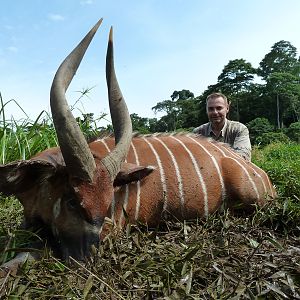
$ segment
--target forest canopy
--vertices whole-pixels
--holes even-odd
[[[225,94],[231,103],[230,110],[229,119],[236,120],[241,122],[250,126],[254,124],[259,127],[267,128],[268,132],[281,131],[291,126],[300,132],[300,57],[297,56],[297,49],[288,41],[281,40],[272,46],[270,52],[265,55],[257,68],[253,67],[251,63],[242,58],[230,60],[224,67],[221,73],[217,78],[217,82],[208,86],[201,95],[195,96],[192,91],[186,90],[174,91],[170,98],[158,102],[152,109],[155,113],[159,112],[165,114],[160,118],[152,118],[140,117],[135,113],[131,114],[133,129],[143,133],[188,130],[207,122],[207,118],[205,108],[206,97],[213,92],[221,92]]]

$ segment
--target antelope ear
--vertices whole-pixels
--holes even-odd
[[[10,195],[16,195],[30,189],[35,185],[39,183],[54,174],[56,170],[55,166],[49,162],[41,160],[22,160],[3,165],[0,165],[0,192],[7,196]]]
[[[114,181],[114,186],[121,186],[127,184],[131,182],[138,181],[149,175],[155,168],[156,167],[150,166],[140,166],[133,164],[127,163],[123,163],[121,169],[117,175]]]

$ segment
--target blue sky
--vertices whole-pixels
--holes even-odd
[[[104,21],[89,49],[67,93],[68,103],[73,104],[80,95],[77,91],[93,87],[88,98],[84,99],[76,111],[91,112],[98,116],[103,112],[108,113],[104,63],[109,27],[114,25],[115,59],[117,76],[130,112],[145,117],[153,117],[155,113],[150,109],[158,102],[169,98],[174,90],[188,89],[198,96],[205,90],[208,85],[216,83],[218,76],[229,60],[243,58],[256,67],[276,42],[286,39],[300,51],[300,1],[296,0],[171,0],[106,0],[7,0],[1,2],[0,19],[0,90],[4,103],[14,98],[31,118],[35,119],[42,110],[49,111],[49,91],[55,71],[61,62],[99,18],[103,17]],[[5,109],[6,117],[23,118],[24,114],[11,102]]]

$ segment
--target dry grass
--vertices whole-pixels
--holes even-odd
[[[126,229],[117,235],[112,234],[106,238],[88,261],[80,262],[72,260],[68,263],[56,259],[46,249],[43,260],[33,263],[26,263],[17,274],[9,274],[0,280],[0,299],[7,299],[300,299],[300,179],[300,145],[272,145],[262,150],[257,148],[253,151],[255,162],[267,171],[283,198],[247,217],[240,217],[225,213],[212,215],[208,219],[182,223],[173,223],[165,222],[159,229],[150,231],[143,226],[128,225]],[[50,122],[39,123],[40,116],[33,122],[25,121],[21,124],[5,121],[4,105],[0,94],[2,122],[0,126],[0,158],[2,163],[18,159],[24,159],[41,150],[56,144],[55,132]],[[0,198],[0,264],[10,259],[35,237],[31,234],[17,229],[22,219],[22,206],[14,199]],[[87,126],[85,135],[94,134],[88,123],[82,123],[81,127]]]
[[[109,235],[95,251],[94,255],[85,263],[72,260],[67,264],[54,258],[45,251],[45,258],[38,262],[25,264],[18,274],[11,274],[0,281],[1,296],[8,299],[173,299],[300,299],[300,229],[296,221],[289,224],[289,228],[283,236],[281,226],[273,226],[284,217],[281,204],[277,205],[277,222],[274,218],[274,211],[265,208],[248,217],[236,217],[228,213],[212,215],[208,220],[180,223],[164,223],[158,230],[151,231],[146,228],[129,225],[123,233]]]

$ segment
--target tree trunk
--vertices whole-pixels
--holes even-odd
[[[236,102],[237,112],[237,121],[240,121],[239,107],[239,100],[238,97]]]
[[[277,93],[277,99],[276,97],[277,102],[276,100],[277,104],[277,126],[279,130],[280,128],[280,115],[279,100],[279,96]]]

